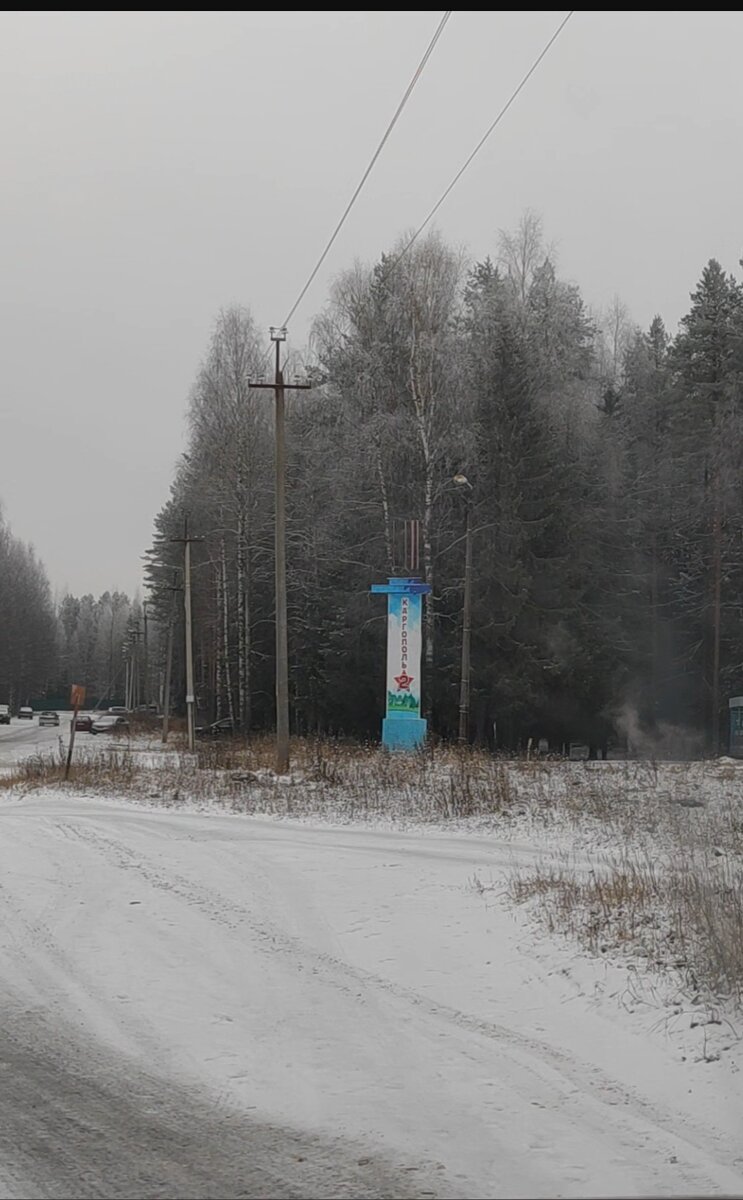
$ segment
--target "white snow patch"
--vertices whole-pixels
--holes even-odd
[[[30,1002],[43,1003],[168,1076],[193,1082],[215,1097],[272,1120],[361,1139],[394,1156],[440,1164],[443,1195],[489,1197],[691,1195],[742,1192],[740,1049],[725,1026],[700,1026],[659,980],[591,959],[566,940],[545,937],[502,894],[514,865],[545,861],[545,841],[424,830],[397,832],[189,812],[143,811],[141,805],[106,803],[60,791],[5,803],[0,810],[0,868],[6,912],[0,939],[0,967],[6,986]],[[700,1052],[710,1031],[730,1046],[715,1062]]]

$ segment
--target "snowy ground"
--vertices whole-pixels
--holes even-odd
[[[570,941],[546,939],[505,899],[503,877],[549,853],[517,838],[321,826],[217,814],[147,811],[59,792],[6,797],[0,805],[0,1029],[0,1196],[380,1196],[503,1197],[743,1194],[741,1054],[727,1027],[711,1027],[728,1048],[713,1062],[703,1053],[709,1030],[623,971],[580,954]]]

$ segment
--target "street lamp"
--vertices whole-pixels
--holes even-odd
[[[468,743],[470,700],[471,651],[472,567],[472,529],[471,516],[473,488],[466,476],[462,473],[457,473],[451,481],[463,494],[465,506],[465,562],[462,631],[458,740],[462,744]]]

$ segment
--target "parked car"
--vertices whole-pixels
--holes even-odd
[[[107,733],[126,733],[129,729],[129,723],[125,716],[118,714],[106,713],[94,720],[91,727],[92,734]]]
[[[19,719],[33,719],[34,715],[33,709],[29,706],[22,706],[19,708],[18,715]]]
[[[10,712],[10,707],[6,704],[2,704],[0,707],[0,724],[10,724],[11,719]]]
[[[128,712],[127,708],[124,706],[111,706],[107,711],[108,714],[112,714],[117,715],[126,716]]]
[[[75,732],[91,732],[93,723],[97,718],[98,714],[82,713],[79,712],[75,720]]]
[[[201,737],[211,737],[234,736],[238,731],[237,724],[232,722],[231,718],[223,718],[207,726],[202,726],[195,729],[196,736]]]
[[[39,717],[39,726],[58,726],[60,722],[59,714],[55,711],[42,711]]]

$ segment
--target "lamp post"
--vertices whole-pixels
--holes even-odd
[[[465,561],[462,630],[458,741],[463,744],[468,743],[469,727],[471,659],[472,569],[473,565],[472,544],[472,526],[471,517],[473,488],[466,475],[459,473],[453,477],[452,482],[463,494],[465,506]]]

